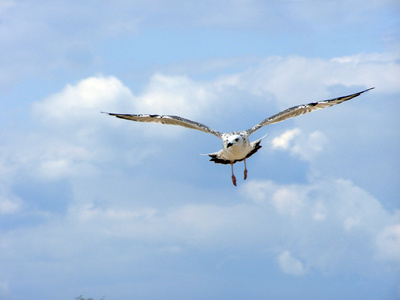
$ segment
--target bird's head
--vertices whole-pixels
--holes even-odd
[[[227,137],[225,141],[226,148],[229,148],[235,145],[243,145],[245,143],[245,139],[242,135],[236,134],[235,134]]]

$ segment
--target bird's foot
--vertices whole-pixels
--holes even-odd
[[[232,177],[232,182],[234,186],[237,186],[236,182],[236,178],[233,174]]]
[[[248,174],[247,169],[245,169],[244,172],[244,180],[248,179],[247,178],[247,172]]]

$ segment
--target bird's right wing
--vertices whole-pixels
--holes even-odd
[[[177,116],[170,115],[142,114],[123,114],[111,113],[103,112],[112,116],[123,119],[140,122],[149,122],[165,124],[170,125],[176,125],[205,132],[210,133],[220,138],[223,134],[203,124],[193,121]]]

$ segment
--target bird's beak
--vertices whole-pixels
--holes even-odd
[[[227,144],[227,148],[231,147],[231,146],[234,144],[230,142],[228,143]]]

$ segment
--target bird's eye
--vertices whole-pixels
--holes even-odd
[[[239,139],[240,138],[235,138],[236,143]]]

